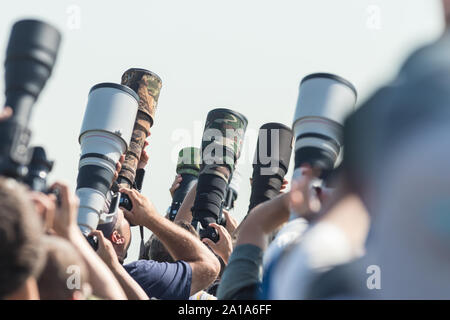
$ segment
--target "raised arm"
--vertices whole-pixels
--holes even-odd
[[[193,207],[196,195],[197,183],[194,184],[194,185],[189,191],[182,203],[174,220],[174,222],[180,221],[184,221],[190,223],[192,222],[193,217],[191,209]]]
[[[61,206],[56,208],[55,216],[54,229],[58,235],[70,241],[81,255],[85,261],[88,267],[90,276],[90,282],[94,290],[94,294],[102,298],[114,300],[125,300],[126,296],[120,285],[109,268],[100,258],[90,246],[82,234],[76,223],[77,219],[78,201],[75,195],[70,192],[66,184],[56,183],[51,188],[60,190]]]
[[[144,226],[151,230],[161,241],[175,260],[182,260],[188,263],[192,269],[192,277],[190,294],[193,294],[209,286],[215,280],[219,273],[220,269],[220,265],[218,260],[212,252],[197,238],[186,230],[178,226],[169,220],[161,216],[151,202],[144,196],[133,190],[124,188],[119,191],[125,193],[131,198],[133,206],[132,211],[123,210],[126,217],[130,223]]]

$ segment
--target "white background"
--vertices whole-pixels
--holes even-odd
[[[149,147],[150,159],[143,191],[154,203],[162,215],[172,201],[168,190],[175,174],[175,155],[182,146],[200,146],[201,132],[208,111],[217,107],[227,107],[243,113],[249,120],[249,133],[256,133],[259,127],[266,122],[280,122],[291,126],[300,80],[311,72],[330,72],[338,74],[354,83],[359,93],[358,106],[376,89],[395,75],[402,62],[413,49],[438,37],[442,33],[443,25],[440,0],[338,0],[218,1],[214,0],[116,1],[13,0],[0,2],[0,54],[4,55],[11,25],[19,18],[40,18],[58,27],[63,34],[63,41],[54,73],[35,107],[32,119],[33,143],[43,145],[56,163],[50,179],[64,179],[75,189],[79,152],[78,135],[90,87],[100,82],[120,82],[121,73],[130,67],[140,67],[152,70],[162,78],[163,84]],[[250,191],[248,181],[252,171],[251,162],[256,140],[251,136],[247,138],[242,159],[244,180],[234,214],[239,220],[246,214]],[[134,238],[127,261],[136,260],[139,248],[138,230],[133,230]],[[291,177],[292,165],[287,177]],[[3,76],[0,81],[3,90]]]

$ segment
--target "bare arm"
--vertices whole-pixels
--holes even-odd
[[[113,300],[126,300],[126,296],[119,283],[112,272],[91,247],[79,230],[75,230],[71,230],[67,238],[75,247],[82,256],[89,269],[90,283],[92,285],[94,294],[102,298]]]
[[[92,234],[96,236],[99,242],[99,246],[97,252],[101,258],[111,270],[125,292],[128,299],[131,300],[147,300],[149,299],[147,295],[143,289],[139,285],[128,273],[119,262],[115,251],[110,241],[106,239],[101,231],[96,230]]]
[[[193,206],[195,200],[197,183],[195,183],[186,196],[173,222],[184,221],[191,224],[193,216],[191,209]],[[232,234],[235,232],[237,225],[237,221],[227,210],[223,210],[223,214],[225,215],[226,220],[226,224],[225,228],[227,229],[228,233]]]
[[[290,212],[289,207],[289,193],[282,194],[271,200],[263,203],[255,207],[249,214],[247,218],[242,222],[238,236],[236,246],[243,244],[251,244],[260,247],[261,249],[265,249],[267,242],[267,235],[278,228],[283,224],[288,221]]]
[[[121,300],[126,299],[125,294],[111,271],[90,246],[82,234],[76,223],[78,207],[78,200],[75,195],[70,192],[66,184],[56,183],[51,187],[60,190],[61,206],[56,208],[55,213],[54,229],[58,235],[70,241],[81,255],[86,263],[89,270],[90,278],[90,283],[94,289],[94,294],[102,298],[116,300]]]
[[[142,225],[151,230],[161,241],[175,260],[182,260],[188,263],[192,269],[191,295],[207,287],[215,280],[220,270],[220,265],[218,260],[212,252],[197,238],[189,232],[167,219],[158,214],[152,203],[144,196],[138,193],[137,191],[124,188],[121,192],[126,193],[132,201],[133,207],[132,211],[123,210],[126,218],[133,224]]]
[[[193,207],[196,195],[197,183],[195,183],[193,187],[190,190],[183,201],[174,220],[174,222],[182,221],[186,221],[187,223],[191,223],[193,218],[192,212],[191,209]]]

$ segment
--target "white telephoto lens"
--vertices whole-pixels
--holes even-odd
[[[78,225],[85,235],[96,229],[100,222],[100,217],[104,208],[106,197],[113,180],[117,162],[126,151],[131,140],[132,132],[137,114],[139,98],[135,92],[126,86],[110,83],[102,83],[93,87],[90,92],[79,138],[81,153],[76,193],[80,200],[78,219]]]
[[[296,139],[295,146],[295,168],[299,167],[303,163],[310,163],[315,161],[328,170],[335,167],[342,151],[343,141],[343,124],[346,118],[354,109],[356,104],[357,94],[355,87],[348,81],[336,75],[324,73],[319,73],[310,75],[304,78],[300,84],[298,101],[294,118],[293,125],[294,134]]]

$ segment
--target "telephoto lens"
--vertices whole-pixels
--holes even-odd
[[[118,184],[123,187],[131,188],[135,181],[136,171],[144,144],[146,139],[150,134],[150,129],[154,123],[156,108],[162,84],[160,77],[154,73],[148,70],[137,68],[132,68],[124,72],[121,79],[121,84],[131,88],[139,97],[139,104],[129,148],[125,156],[125,159],[118,177]],[[128,196],[123,194],[119,204],[126,209],[131,211],[132,204]]]
[[[220,223],[222,212],[223,204],[226,194],[230,178],[234,171],[236,162],[240,155],[243,140],[248,121],[242,114],[232,110],[220,108],[212,110],[208,113],[202,139],[202,162],[193,209],[193,219],[192,224],[199,232],[201,238],[209,238],[213,241],[218,241],[218,236],[214,229],[208,225],[211,223]]]
[[[238,163],[235,170],[234,171],[229,184],[226,195],[224,203],[224,209],[229,211],[233,209],[235,204],[236,199],[237,200],[242,180],[241,168],[240,163]],[[225,221],[221,221],[222,225]]]
[[[260,127],[253,165],[252,183],[250,201],[248,213],[256,206],[261,203],[272,199],[278,195],[282,186],[284,178],[288,170],[292,152],[293,138],[293,133],[290,128],[280,123],[267,123]]]
[[[346,117],[354,110],[357,98],[357,92],[354,86],[348,81],[336,75],[324,73],[308,75],[301,81],[297,106],[293,123],[293,128],[295,139],[295,165],[293,179],[301,175],[300,165],[308,164],[314,169],[319,169],[320,175],[313,183],[320,186],[326,181],[328,176],[339,164],[342,158],[343,146],[343,124]]]
[[[94,86],[90,91],[79,138],[81,149],[76,193],[80,201],[78,219],[78,225],[85,235],[96,229],[99,223],[109,223],[108,219],[112,219],[104,210],[107,195],[111,188],[117,163],[121,155],[126,152],[131,138],[137,112],[139,98],[137,94],[127,86],[111,83],[101,83]]]
[[[61,36],[58,30],[44,22],[36,20],[20,20],[13,25],[6,52],[5,69],[5,91],[6,99],[5,106],[11,107],[13,111],[12,117],[0,124],[0,174],[18,179],[23,179],[27,172],[27,166],[30,160],[28,149],[31,133],[28,127],[32,108],[50,75],[55,63],[61,40]]]
[[[200,169],[201,159],[201,153],[199,148],[192,147],[188,147],[180,150],[178,157],[177,165],[176,170],[177,174],[181,175],[182,180],[179,187],[174,192],[171,206],[169,210],[169,219],[173,222],[183,201],[190,189],[194,186],[198,179]]]
[[[52,169],[55,161],[48,160],[44,148],[40,146],[37,146],[30,149],[30,151],[32,154],[30,163],[28,166],[28,175],[24,178],[24,182],[33,190],[45,193],[48,192],[47,183],[47,178],[48,174]]]

